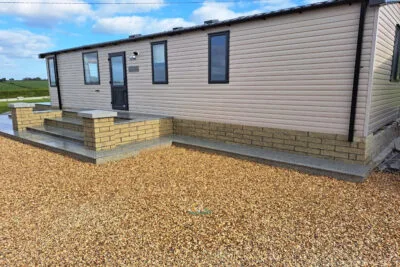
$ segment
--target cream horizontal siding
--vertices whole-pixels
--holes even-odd
[[[400,83],[396,82],[390,82],[392,67],[392,63],[394,48],[396,25],[400,23],[400,4],[390,4],[379,8],[379,12],[377,30],[377,35],[373,76],[373,80],[371,102],[371,108],[368,132],[371,133],[385,125],[400,117]]]
[[[101,81],[101,85],[84,85],[84,77],[82,57],[82,53],[80,52],[61,54],[57,56],[59,71],[59,78],[63,107],[68,108],[106,109],[107,110],[111,109],[111,95],[110,86],[108,82],[109,78],[107,57],[103,58],[100,58],[100,49],[99,52],[99,62],[106,62],[100,66],[99,70]],[[99,93],[95,91],[99,89]]]
[[[152,85],[151,64],[151,49],[149,40],[98,49],[100,66],[101,85],[91,86],[83,84],[82,52],[65,53],[58,56],[63,103],[65,107],[111,109],[111,94],[109,79],[108,53],[127,51],[127,66],[136,65],[140,67],[139,73],[127,73],[129,105],[131,111],[169,115],[179,118],[309,131],[343,134],[347,134],[351,100],[360,5],[355,4],[320,9],[301,13],[282,16],[203,31],[198,31],[155,40],[168,40],[168,68],[169,84]],[[230,30],[230,84],[208,84],[208,33]],[[363,132],[366,107],[370,55],[372,47],[372,37],[374,10],[368,10],[365,32],[356,123],[356,135],[361,136]],[[134,50],[140,53],[135,62],[128,60]]]

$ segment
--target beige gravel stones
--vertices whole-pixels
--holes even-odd
[[[88,164],[0,137],[0,266],[37,265],[222,265],[349,266],[400,266],[400,174],[374,173],[365,183],[357,184],[310,175],[220,155],[173,147],[144,152],[137,157],[103,165]]]

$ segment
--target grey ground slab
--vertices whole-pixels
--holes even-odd
[[[54,127],[46,125],[42,126],[32,127],[27,128],[28,131],[34,132],[41,133],[57,137],[65,138],[66,139],[77,142],[82,143],[84,142],[84,137],[82,132],[74,131],[62,128]]]
[[[352,164],[340,162],[332,160],[317,158],[309,156],[283,152],[273,150],[257,148],[244,145],[234,144],[228,144],[221,142],[202,139],[185,136],[174,136],[173,143],[203,148],[209,150],[224,152],[228,154],[246,157],[264,161],[271,165],[297,169],[306,172],[319,175],[324,175],[339,179],[356,182],[361,182],[366,179],[373,167],[359,164]]]
[[[0,131],[3,132],[10,133],[8,132],[13,132],[12,121],[8,114],[1,114],[0,117]]]

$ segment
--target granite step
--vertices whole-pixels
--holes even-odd
[[[27,130],[31,132],[43,134],[51,136],[56,137],[75,142],[82,144],[84,143],[84,140],[83,133],[81,132],[71,130],[55,127],[44,125],[45,126],[28,127]]]
[[[49,126],[59,128],[70,130],[72,131],[83,132],[83,124],[81,119],[79,118],[65,117],[61,117],[63,118],[53,118],[45,119],[44,124],[46,125],[44,126]]]

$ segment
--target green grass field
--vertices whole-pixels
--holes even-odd
[[[48,86],[48,82],[44,80],[45,81],[12,81],[0,82],[0,99],[20,97],[28,97],[47,96],[49,95]]]
[[[37,100],[24,100],[18,101],[4,102],[0,102],[0,114],[4,113],[5,112],[9,111],[8,105],[9,103],[22,102],[32,103],[41,102],[48,102],[51,100],[48,98],[43,98],[45,99]]]

